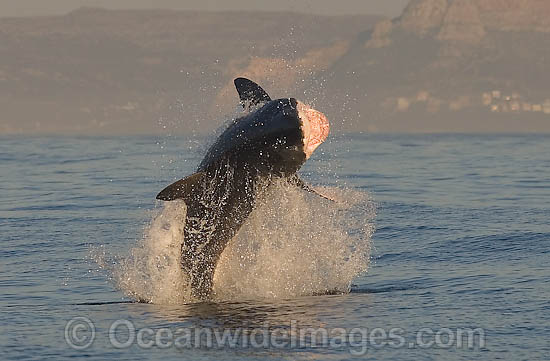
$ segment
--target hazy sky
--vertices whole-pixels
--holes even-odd
[[[110,8],[156,8],[189,9],[221,10],[234,9],[265,10],[292,10],[311,13],[330,14],[340,14],[373,13],[394,16],[398,15],[409,0],[268,0],[175,0],[0,0],[0,17],[13,16],[21,16],[63,14],[82,6],[88,6]]]

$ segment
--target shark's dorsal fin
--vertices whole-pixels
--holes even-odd
[[[159,193],[156,197],[156,199],[166,201],[171,201],[177,199],[181,199],[186,202],[193,198],[200,186],[200,185],[204,179],[205,173],[203,172],[199,172],[194,174],[180,180],[168,186]]]
[[[240,98],[240,102],[244,109],[246,110],[256,106],[256,105],[271,101],[270,96],[259,85],[254,82],[250,80],[245,78],[239,77],[234,80],[235,86]]]

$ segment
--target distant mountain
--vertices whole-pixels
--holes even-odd
[[[290,13],[155,11],[130,11],[83,8],[63,16],[24,18],[0,18],[0,134],[23,133],[107,134],[191,133],[211,130],[220,124],[220,119],[236,111],[237,97],[232,85],[234,76],[248,76],[259,82],[274,96],[298,96],[327,113],[334,130],[396,132],[550,132],[550,0],[412,0],[401,16],[392,20],[374,16],[320,16]]]
[[[550,131],[550,33],[550,2],[546,0],[413,0],[398,19],[380,21],[374,28],[359,35],[349,51],[321,76],[325,77],[324,88],[330,91],[321,102],[330,103],[332,116],[343,114],[349,121],[349,128],[376,131],[434,132],[445,131],[459,132]]]
[[[245,73],[264,81],[271,90],[283,92],[284,88],[291,88],[313,73],[327,68],[348,50],[350,42],[360,31],[371,27],[382,18],[378,16],[320,16],[292,13],[232,12],[201,12],[158,10],[108,10],[92,8],[82,8],[63,16],[20,18],[0,18],[0,134],[25,133],[106,134],[182,132],[207,130],[219,125],[219,116],[234,111],[238,98],[235,91],[228,92],[233,77]]]

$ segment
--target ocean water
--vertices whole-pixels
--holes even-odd
[[[188,359],[259,360],[274,359],[341,360],[345,359],[430,360],[548,360],[550,351],[550,137],[539,135],[336,135],[321,146],[300,172],[304,178],[338,201],[333,203],[282,185],[271,190],[223,255],[215,280],[216,299],[211,302],[193,303],[176,260],[185,206],[179,203],[163,204],[154,200],[156,193],[172,181],[193,172],[209,139],[177,137],[118,137],[114,138],[32,137],[0,138],[0,240],[0,297],[0,359],[57,360],[83,358],[95,360]]]

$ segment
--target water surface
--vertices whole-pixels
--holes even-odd
[[[139,137],[97,138],[18,137],[0,139],[0,180],[1,288],[2,359],[58,360],[78,357],[102,360],[167,359],[308,359],[471,360],[550,359],[550,295],[550,137],[532,135],[414,135],[337,136],[322,146],[301,172],[313,184],[349,190],[349,194],[366,195],[376,204],[376,216],[364,220],[377,228],[372,237],[363,241],[372,243],[368,272],[355,276],[350,294],[270,298],[247,297],[208,303],[162,304],[136,303],[121,290],[109,270],[96,264],[94,253],[103,252],[108,263],[136,246],[161,205],[153,200],[157,192],[174,179],[192,173],[200,159],[203,139]],[[329,334],[328,344],[255,347],[244,344],[164,348],[162,343],[115,348],[109,338],[109,328],[118,320],[130,321],[136,329],[168,330],[193,329],[265,331],[277,340],[307,327],[326,330]],[[95,324],[95,341],[83,351],[69,346],[65,336],[66,324],[76,317],[84,317]],[[458,329],[478,329],[483,331],[485,344],[459,347],[446,338]],[[356,342],[339,342],[339,330],[368,333]],[[403,337],[403,344],[395,345],[390,336],[370,338],[372,330],[379,334],[393,330]],[[418,345],[417,330],[430,329],[420,340],[429,344],[439,330],[440,342],[435,345]],[[123,324],[114,335],[123,340],[126,335]],[[75,333],[85,341],[85,328]],[[319,272],[338,273],[333,269]]]

